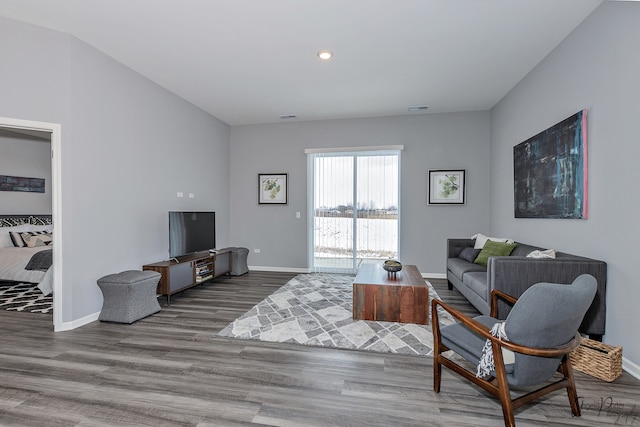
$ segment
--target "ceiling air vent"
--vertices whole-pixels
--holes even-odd
[[[408,111],[412,112],[419,111],[423,111],[428,109],[428,106],[410,106],[408,109]]]
[[[289,114],[291,115],[280,115],[279,118],[283,120],[294,119],[298,117],[294,114]]]

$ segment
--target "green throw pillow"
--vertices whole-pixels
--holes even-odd
[[[509,243],[495,242],[488,239],[484,246],[474,261],[474,263],[486,267],[488,263],[488,258],[494,256],[508,256],[514,249],[518,245],[515,243]]]

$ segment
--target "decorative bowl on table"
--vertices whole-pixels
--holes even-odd
[[[389,259],[391,260],[386,260],[383,264],[383,269],[385,270],[389,273],[393,275],[394,275],[399,271],[402,269],[402,264],[397,260]]]

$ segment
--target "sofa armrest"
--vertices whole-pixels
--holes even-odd
[[[593,275],[597,279],[598,289],[595,298],[585,317],[580,329],[581,332],[595,335],[603,335],[605,331],[606,299],[606,276],[607,264],[602,261],[579,257],[564,257],[553,259],[537,259],[518,256],[509,256],[505,257],[490,257],[487,268],[488,292],[496,289],[518,298],[527,289],[532,285],[540,282],[563,283],[570,284],[578,276],[585,273]],[[501,303],[498,310],[499,318],[504,319],[510,310],[506,304]]]
[[[447,258],[454,258],[459,256],[459,255],[465,247],[473,247],[475,243],[475,239],[463,238],[451,238],[447,240]]]

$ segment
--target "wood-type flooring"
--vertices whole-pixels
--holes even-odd
[[[217,337],[216,333],[293,277],[292,273],[252,272],[240,277],[222,278],[173,296],[171,306],[164,304],[161,312],[130,325],[96,322],[71,331],[53,333],[51,315],[0,311],[2,338],[0,346],[0,426],[229,426],[256,425],[295,426],[496,426],[504,424],[498,401],[444,368],[441,394],[432,392],[432,358],[373,353],[251,341]],[[572,418],[565,392],[557,392],[515,412],[518,426],[592,426],[613,425],[640,426],[640,381],[625,373],[612,384],[576,372],[578,392],[582,408],[582,418]],[[457,291],[448,291],[443,281],[434,284],[442,299],[472,314],[476,312]]]

